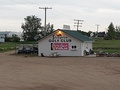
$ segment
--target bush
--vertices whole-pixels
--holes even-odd
[[[12,37],[13,42],[19,42],[20,40],[20,38],[18,37]]]
[[[14,37],[5,37],[5,42],[19,42],[20,40],[20,38],[16,36],[12,36]]]

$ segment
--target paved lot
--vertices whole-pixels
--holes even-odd
[[[120,88],[120,57],[73,57],[60,57],[56,58],[42,57],[33,56],[21,55],[13,55],[14,52],[9,52],[5,53],[0,53],[0,90],[119,90]]]

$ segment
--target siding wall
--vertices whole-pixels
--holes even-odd
[[[57,52],[62,56],[84,56],[83,52],[88,45],[88,48],[91,48],[92,43],[86,43],[82,42],[79,40],[73,37],[62,32],[62,34],[64,37],[68,37],[66,38],[71,40],[71,42],[62,42],[64,41],[60,42],[62,41],[56,42],[49,42],[49,38],[50,40],[53,36],[54,35],[56,34],[56,32],[46,37],[38,42],[38,50],[39,50],[38,54],[40,57],[42,52],[45,56],[49,56],[52,52]],[[51,43],[68,43],[69,47],[69,49],[67,50],[51,50]],[[75,50],[73,47],[75,47],[76,46]]]

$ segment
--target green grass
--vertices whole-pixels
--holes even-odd
[[[95,41],[93,43],[93,47],[94,51],[97,51],[102,50],[104,52],[108,52],[115,53],[117,53],[115,52],[120,53],[120,40],[107,40],[99,39],[95,39]],[[4,43],[0,43],[0,52],[8,51],[11,50],[15,49],[16,45],[21,44],[35,44],[35,42],[21,42],[17,43],[11,42],[6,42]]]
[[[100,49],[105,52],[117,53],[115,52],[120,53],[120,40],[106,40],[98,39],[93,42],[93,47],[95,51],[100,50]]]
[[[93,47],[96,48],[120,48],[120,40],[100,40],[93,42]]]
[[[15,50],[16,46],[16,45],[21,44],[35,44],[37,42],[20,42],[16,43],[12,42],[6,42],[4,43],[0,43],[0,52],[10,51],[11,50]]]
[[[10,42],[6,42],[4,43],[0,43],[0,52],[9,51],[10,50],[14,50],[15,48],[16,43]]]
[[[103,49],[103,52],[114,53],[120,53],[120,48],[119,50],[117,49],[113,50],[115,49],[108,49],[110,50],[105,49],[104,51]]]
[[[25,42],[27,41],[21,41],[23,42],[18,42],[18,44],[36,44],[38,42],[34,41],[31,41],[27,42],[29,41]]]

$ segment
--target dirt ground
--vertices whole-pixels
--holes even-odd
[[[120,57],[60,57],[56,58],[44,57],[31,56],[25,55],[13,55],[14,52],[10,52],[6,53],[0,53],[0,90],[120,90]]]

